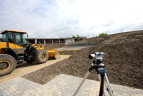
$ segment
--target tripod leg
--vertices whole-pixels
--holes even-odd
[[[107,87],[109,91],[110,96],[113,96],[112,90],[110,86],[108,78],[106,72],[105,74],[105,78],[107,85]]]
[[[84,82],[87,78],[90,73],[89,70],[84,77],[82,81],[78,87],[73,95],[74,96],[76,96],[77,93],[81,87]]]
[[[101,76],[102,75],[98,74],[99,81],[101,82]],[[104,87],[103,91],[103,95],[106,96],[105,89]]]

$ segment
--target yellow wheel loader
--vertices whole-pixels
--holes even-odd
[[[24,61],[28,62],[29,63],[35,62],[36,63],[45,63],[48,59],[53,58],[59,58],[60,56],[57,50],[55,49],[44,49],[44,45],[33,44],[33,45],[27,43],[24,37],[27,33],[22,31],[6,30],[2,32],[1,31],[2,37],[2,42],[0,42],[0,76],[2,76],[10,73],[16,68],[17,64],[22,63]]]

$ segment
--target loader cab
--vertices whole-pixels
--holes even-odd
[[[8,42],[18,45],[22,47],[26,47],[25,46],[27,43],[25,39],[25,36],[26,32],[18,31],[10,30],[6,30],[1,33],[2,35],[2,42]]]

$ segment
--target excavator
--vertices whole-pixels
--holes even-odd
[[[34,63],[39,64],[44,63],[49,59],[55,59],[60,58],[60,56],[59,52],[55,49],[45,49],[43,44],[28,44],[25,38],[25,35],[28,33],[23,31],[7,30],[5,30],[1,32],[2,36],[2,42],[0,42],[0,76],[6,75],[12,72],[16,68],[17,64],[19,64],[25,61],[29,63]]]

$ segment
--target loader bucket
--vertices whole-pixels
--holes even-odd
[[[60,55],[58,51],[55,49],[46,49],[46,51],[47,51],[49,55],[49,59],[60,59]]]

